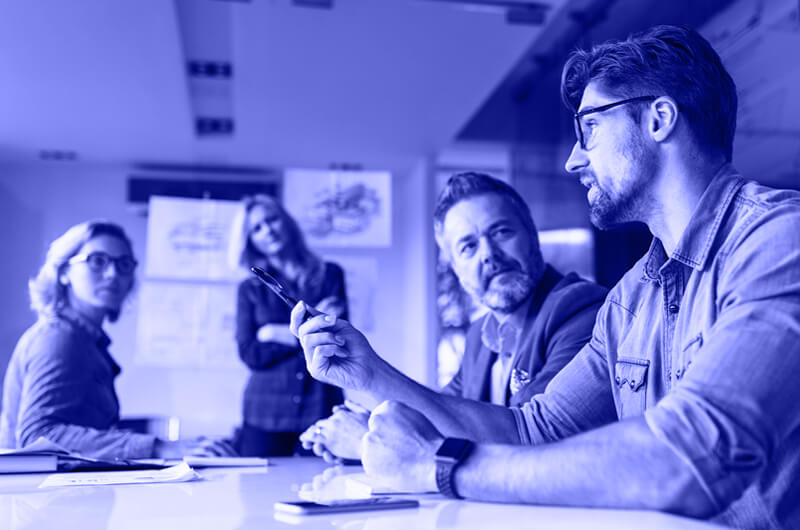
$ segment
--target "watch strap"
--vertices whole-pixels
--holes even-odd
[[[456,468],[462,463],[472,450],[474,443],[468,440],[452,438],[448,438],[443,442],[442,447],[446,443],[451,446],[457,442],[460,446],[456,454],[452,455],[441,455],[438,451],[436,458],[436,482],[439,492],[448,497],[459,499],[464,498],[457,492],[454,481],[454,473]]]

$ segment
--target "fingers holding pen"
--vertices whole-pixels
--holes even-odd
[[[340,347],[345,345],[345,340],[335,333],[328,331],[322,331],[308,334],[301,334],[301,343],[304,349],[311,350],[319,346],[332,345],[338,346]]]
[[[307,309],[308,306],[301,300],[291,311],[290,330],[296,337],[300,338],[304,335],[324,329],[330,329],[337,330],[341,325],[335,315],[327,314],[323,314],[311,315]]]

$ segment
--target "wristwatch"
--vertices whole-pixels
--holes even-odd
[[[463,498],[457,493],[453,478],[456,467],[464,461],[471,451],[474,445],[473,441],[457,438],[445,438],[436,453],[436,482],[438,490],[443,494],[449,497],[456,498]]]

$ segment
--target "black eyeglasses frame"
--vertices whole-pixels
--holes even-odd
[[[595,113],[604,112],[613,108],[632,102],[652,100],[657,99],[657,96],[647,95],[649,96],[639,96],[622,100],[608,104],[583,110],[579,112],[574,113],[575,129],[581,149],[587,150],[585,139],[580,122],[581,118],[587,115]]]
[[[69,264],[85,262],[90,269],[95,272],[104,272],[109,264],[113,263],[116,271],[120,274],[126,276],[132,275],[138,266],[138,261],[130,255],[124,255],[115,257],[105,252],[99,251],[75,255],[68,260]],[[90,261],[93,256],[99,256],[106,261],[106,265],[99,269],[91,265]],[[130,267],[121,263],[131,264]]]

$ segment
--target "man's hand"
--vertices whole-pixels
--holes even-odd
[[[355,412],[343,406],[336,406],[334,410],[334,414],[327,418],[316,422],[300,435],[300,440],[305,449],[312,449],[315,454],[322,457],[328,462],[336,462],[342,459],[350,459],[357,460],[361,458],[361,444],[363,435],[367,433],[369,413]]]
[[[316,379],[344,388],[355,390],[370,390],[376,373],[385,363],[375,352],[362,334],[346,321],[327,314],[314,316],[303,322],[307,313],[305,305],[301,300],[292,311],[290,329],[298,337],[303,348],[309,373]]]
[[[173,441],[157,439],[154,446],[154,457],[170,459],[181,458],[188,455],[199,456],[239,456],[229,440],[221,439],[215,439],[203,437]]]
[[[338,296],[330,296],[323,299],[314,307],[319,311],[326,314],[332,315],[338,318],[344,313],[345,305],[343,301]]]
[[[375,408],[369,419],[369,431],[363,436],[361,455],[363,467],[367,473],[380,483],[398,491],[417,492],[437,491],[435,476],[435,453],[445,437],[419,412],[399,402],[385,401]]]

